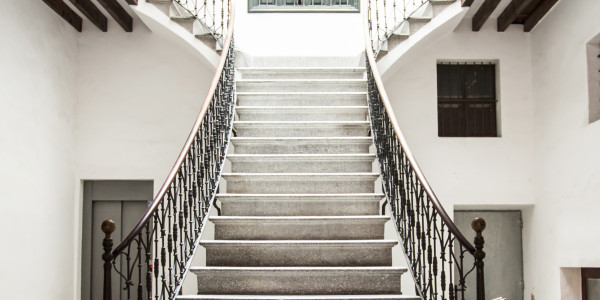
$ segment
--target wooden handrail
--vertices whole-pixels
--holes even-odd
[[[403,150],[423,188],[427,194],[430,201],[449,230],[453,234],[463,247],[472,254],[476,252],[476,248],[466,239],[449,216],[439,201],[417,162],[399,126],[383,84],[383,82],[379,73],[375,56],[373,50],[369,33],[368,15],[367,4],[368,0],[364,0],[363,5],[365,48],[367,58],[371,67],[374,79],[382,102],[386,110],[386,112]]]
[[[228,53],[227,49],[229,49],[232,41],[235,18],[235,9],[234,0],[229,0],[229,6],[230,12],[226,38],[222,48],[223,50],[220,56],[216,70],[206,97],[192,129],[175,163],[157,194],[143,216],[134,228],[120,244],[116,246],[112,252],[112,256],[115,257],[121,253],[136,237],[144,227],[158,208],[175,177],[179,171],[181,165],[190,149],[196,135],[206,114],[218,86],[220,77],[226,62]]]

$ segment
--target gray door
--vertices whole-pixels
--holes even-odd
[[[99,227],[104,219],[111,219],[116,222],[117,227],[112,237],[115,246],[132,230],[144,213],[152,200],[153,188],[151,181],[85,181],[84,186],[82,248],[82,300],[102,300],[103,280],[102,241],[104,235]],[[112,299],[126,299],[124,292],[119,287],[121,279],[114,271],[112,280],[113,288]],[[121,268],[119,263],[116,268]]]
[[[520,211],[455,211],[454,219],[457,226],[469,241],[473,241],[475,234],[471,227],[471,221],[477,217],[483,217],[488,225],[483,233],[485,240],[484,250],[486,254],[484,270],[485,282],[485,299],[493,299],[499,297],[504,297],[510,300],[524,300],[523,287],[522,230],[522,220]],[[467,291],[465,299],[475,299],[475,282],[474,273],[471,273],[466,281]],[[465,265],[473,266],[472,256],[466,256]]]

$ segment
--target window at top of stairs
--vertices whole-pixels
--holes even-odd
[[[496,65],[488,63],[467,64],[447,63],[438,63],[437,68],[438,116],[438,136],[443,137],[497,137],[497,110],[496,81]]]
[[[341,12],[356,13],[360,12],[360,0],[248,0],[248,12],[253,13],[278,12],[290,12],[294,13],[303,12]]]

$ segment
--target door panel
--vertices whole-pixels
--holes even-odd
[[[85,181],[84,186],[82,241],[82,300],[101,300],[103,287],[103,262],[101,257],[103,253],[102,241],[105,235],[100,228],[102,221],[108,218],[116,222],[116,229],[112,236],[114,244],[113,248],[132,230],[146,210],[153,196],[152,181]],[[126,299],[126,292],[119,289],[121,278],[113,271],[112,283],[113,287],[112,300]],[[122,259],[117,261],[117,268],[124,272],[127,260]]]
[[[522,220],[520,211],[455,211],[454,220],[458,228],[470,242],[474,241],[475,233],[471,227],[471,221],[477,217],[481,217],[485,219],[487,226],[483,234],[485,240],[484,251],[486,255],[484,261],[485,291],[485,299],[493,299],[499,297],[504,297],[511,300],[523,300],[523,271],[522,248]],[[465,299],[475,299],[476,282],[474,272],[467,277],[467,291]],[[468,271],[473,264],[472,256],[465,255],[465,266]]]

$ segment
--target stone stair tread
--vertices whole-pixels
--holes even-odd
[[[252,83],[269,82],[292,83],[300,82],[305,83],[303,82],[330,83],[328,82],[337,83],[365,83],[368,81],[365,79],[312,79],[309,78],[305,79],[237,79],[236,82],[237,84],[244,83]]]
[[[330,70],[339,71],[366,71],[366,67],[238,67],[237,70],[241,72],[250,70],[251,71],[256,70],[258,71],[263,70],[268,71],[273,70],[277,71],[294,70],[321,71],[319,70],[332,71]]]
[[[379,221],[384,222],[390,219],[390,216],[372,215],[363,216],[365,215],[361,216],[210,216],[209,219],[213,222],[230,222],[269,221],[362,221]]]
[[[252,198],[259,198],[263,201],[273,200],[277,200],[287,198],[293,199],[296,201],[307,199],[330,200],[336,200],[342,198],[348,198],[352,199],[359,198],[369,199],[369,201],[379,201],[385,197],[385,194],[369,193],[359,193],[337,194],[239,194],[224,193],[220,194],[217,194],[216,197],[222,199],[227,199],[227,201],[234,201],[239,199]]]
[[[348,247],[361,247],[369,245],[374,246],[375,245],[389,247],[398,244],[398,242],[394,240],[204,240],[199,243],[206,247],[223,245],[232,246],[270,246],[274,247],[281,246],[325,246]]]
[[[370,121],[234,121],[234,125],[250,125],[254,124],[259,125],[342,125],[346,124],[351,125],[370,125]]]
[[[375,178],[379,177],[380,173],[368,172],[359,172],[355,173],[223,173],[222,176],[225,177],[255,177],[274,178],[278,178],[282,179],[285,177],[293,178],[300,177],[336,177],[336,179],[348,178],[365,177],[371,177]]]
[[[308,96],[317,95],[362,95],[366,96],[368,94],[365,92],[236,92],[237,97],[238,96],[255,95],[310,95]]]
[[[375,154],[363,153],[357,153],[355,154],[352,153],[348,154],[231,154],[227,155],[227,159],[259,158],[308,158],[312,159],[319,158],[327,159],[344,158],[373,159],[377,156]]]
[[[285,300],[360,300],[383,299],[413,300],[420,300],[421,298],[417,296],[403,295],[400,294],[396,295],[187,295],[177,296],[177,300],[199,300],[203,299],[210,300],[248,300],[252,299],[265,300],[274,300],[278,299]]]
[[[190,271],[230,271],[255,272],[285,272],[289,271],[310,272],[365,272],[379,271],[384,272],[405,272],[409,270],[405,267],[387,266],[379,266],[371,267],[373,266],[361,267],[341,267],[337,266],[331,267],[216,267],[204,266],[200,267],[196,266],[197,267],[190,267]]]
[[[368,106],[237,106],[235,111],[244,110],[252,110],[271,109],[269,110],[280,109],[290,110],[292,109],[297,110],[320,109],[334,110],[339,109],[345,110],[350,109],[368,109]]]

